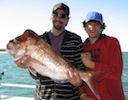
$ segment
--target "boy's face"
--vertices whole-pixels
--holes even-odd
[[[100,33],[101,35],[102,29],[102,25],[97,21],[90,21],[86,23],[86,27],[85,27],[87,34],[88,32],[89,37],[96,38],[94,37],[99,37]]]

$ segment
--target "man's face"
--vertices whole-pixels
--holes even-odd
[[[68,20],[68,16],[66,16],[65,12],[63,10],[59,9],[55,11],[52,17],[52,19],[53,27],[58,30],[63,30],[67,24],[69,19]]]

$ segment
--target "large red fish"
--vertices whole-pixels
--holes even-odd
[[[24,68],[28,68],[32,70],[34,69],[37,72],[44,76],[50,77],[52,79],[56,81],[66,80],[67,78],[67,71],[72,67],[65,59],[55,52],[53,48],[46,42],[35,33],[34,31],[30,30],[26,30],[23,34],[16,38],[10,41],[9,42],[7,45],[7,50],[12,57],[13,57],[15,62],[19,67]],[[95,73],[91,72],[85,72],[79,71],[80,76],[82,80],[86,83],[97,98],[101,98],[100,97],[97,91],[97,87],[96,82],[99,82],[103,77],[104,73],[103,75],[102,72]],[[102,74],[102,77],[101,76]]]

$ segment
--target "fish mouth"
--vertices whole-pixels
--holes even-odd
[[[23,56],[19,56],[15,58],[14,57],[14,61],[17,61],[26,55],[21,55]]]
[[[15,53],[18,51],[14,51],[12,50],[6,49],[6,53],[7,52],[11,55],[12,55],[14,61],[16,61],[20,59],[26,55],[25,53],[20,53],[22,54],[19,53]]]

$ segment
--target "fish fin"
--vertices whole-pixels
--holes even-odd
[[[32,67],[28,67],[28,72],[32,74],[33,76],[37,77],[37,71],[33,68]]]
[[[14,60],[15,64],[19,67],[22,68],[26,68],[28,67],[24,64],[26,60],[26,55],[16,60]]]

